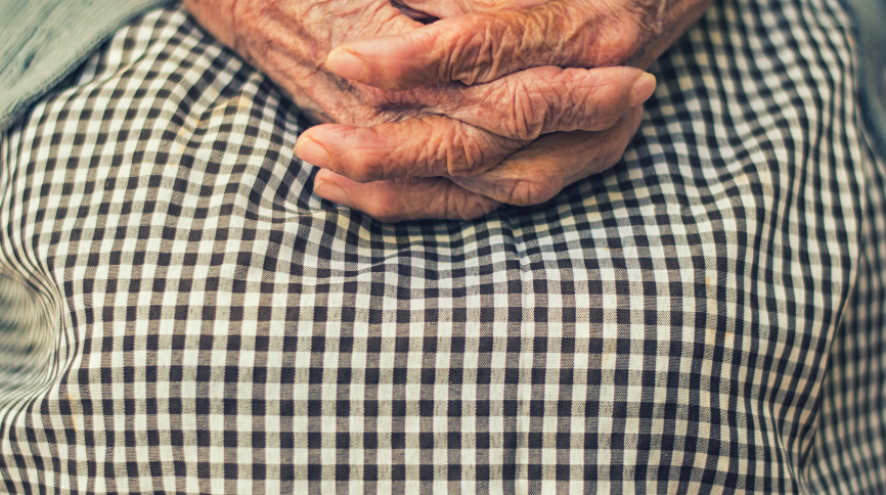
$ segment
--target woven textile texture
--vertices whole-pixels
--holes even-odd
[[[207,36],[177,4],[151,13],[122,29],[55,92],[45,97],[0,137],[0,298],[15,305],[0,321],[0,489],[12,493],[524,494],[557,493],[886,493],[886,163],[871,152],[856,104],[852,21],[837,2],[822,0],[723,0],[651,68],[660,83],[640,130],[619,166],[568,188],[545,206],[504,209],[477,221],[384,224],[311,195],[314,167],[294,159],[291,149],[306,123],[270,81]]]

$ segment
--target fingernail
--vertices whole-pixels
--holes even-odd
[[[333,50],[328,56],[325,62],[326,69],[333,73],[350,80],[361,80],[362,75],[366,64],[364,62],[362,58],[352,52],[339,48]]]
[[[628,106],[632,107],[641,104],[650,98],[654,92],[656,87],[656,77],[648,73],[643,73],[634,83],[631,90],[630,99]]]
[[[297,141],[294,151],[297,157],[314,165],[330,169],[333,165],[333,160],[331,155],[327,149],[319,143],[308,137],[303,137]]]
[[[352,204],[348,195],[344,189],[330,181],[322,181],[315,184],[314,191],[316,194],[327,200],[344,206],[351,207]]]

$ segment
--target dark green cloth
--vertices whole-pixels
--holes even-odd
[[[51,89],[94,50],[97,46],[129,20],[151,8],[167,2],[164,0],[0,0],[0,130],[4,129],[17,118],[28,105]]]
[[[886,154],[886,2],[882,0],[844,0],[854,14],[857,31],[858,50],[860,57],[859,65],[860,95],[863,113],[881,154]]]

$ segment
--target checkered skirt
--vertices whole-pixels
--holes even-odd
[[[178,4],[159,9],[123,28],[62,85],[0,135],[0,324],[0,489],[12,493],[526,494],[553,493],[886,493],[886,164],[871,151],[856,103],[852,22],[839,3],[825,0],[721,0],[651,68],[660,82],[637,135],[617,167],[571,186],[547,204],[531,208],[508,207],[476,221],[431,221],[384,224],[311,195],[315,168],[294,158],[291,148],[307,123],[273,83],[206,35]]]

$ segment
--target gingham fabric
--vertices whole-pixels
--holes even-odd
[[[294,158],[291,150],[305,123],[270,81],[205,35],[178,5],[154,12],[123,29],[64,84],[3,133],[0,145],[0,297],[14,308],[0,320],[0,485],[9,493],[575,494],[592,493],[886,493],[886,164],[871,151],[855,102],[855,62],[849,17],[838,3],[825,0],[723,0],[651,68],[660,82],[640,131],[617,167],[568,188],[552,202],[535,208],[507,208],[473,222],[429,221],[387,225],[312,196],[313,167]]]

